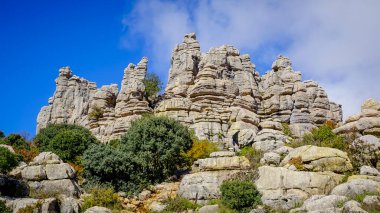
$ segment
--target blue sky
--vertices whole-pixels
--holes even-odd
[[[98,87],[102,85],[121,82],[124,68],[130,63],[137,63],[143,55],[149,58],[148,71],[158,73],[165,83],[168,74],[171,51],[176,43],[181,42],[184,34],[196,31],[203,53],[213,46],[231,44],[240,49],[241,53],[249,53],[253,62],[262,74],[269,70],[272,62],[279,53],[290,57],[296,70],[302,71],[304,79],[314,79],[326,89],[331,100],[342,104],[345,116],[358,112],[363,101],[371,97],[380,100],[380,74],[378,63],[380,56],[380,12],[380,1],[374,0],[357,1],[353,0],[324,0],[314,1],[292,0],[287,1],[233,0],[140,0],[136,1],[124,0],[88,0],[76,1],[72,0],[60,1],[42,0],[28,1],[14,0],[10,1],[0,0],[0,92],[1,96],[0,113],[0,129],[7,134],[14,132],[27,132],[34,135],[37,113],[52,95],[55,89],[54,79],[58,76],[58,69],[63,66],[70,66],[75,74],[97,83]]]

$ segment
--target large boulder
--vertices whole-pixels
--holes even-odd
[[[342,180],[343,176],[330,172],[310,172],[292,171],[286,168],[278,167],[263,166],[259,168],[259,177],[255,182],[257,188],[262,195],[262,200],[263,204],[268,205],[274,208],[289,209],[293,208],[297,204],[301,203],[312,195],[323,195],[327,194]]]
[[[112,210],[109,209],[104,207],[103,207],[96,206],[92,207],[86,210],[84,213],[112,213]]]
[[[4,201],[7,207],[13,210],[14,213],[21,212],[27,212],[46,213],[57,213],[62,212],[59,209],[58,202],[56,198],[39,199],[27,198],[11,198],[5,197],[7,198],[0,198],[0,200]],[[27,208],[30,211],[26,211]]]
[[[380,182],[375,181],[367,179],[351,179],[353,180],[348,180],[348,182],[338,185],[331,191],[331,194],[336,195],[338,195],[350,197],[354,197],[361,194],[368,193],[380,193]]]
[[[329,212],[333,212],[338,211],[338,205],[347,200],[348,200],[348,198],[344,196],[332,195],[314,195],[304,201],[301,207],[296,209],[292,209],[289,213],[302,212],[322,212],[320,211]]]
[[[359,165],[375,166],[379,166],[379,170],[380,169],[380,165],[377,165],[378,163],[380,164],[380,140],[379,138],[372,135],[366,135],[360,137],[354,141],[353,141],[352,145],[353,153],[353,160]]]
[[[279,166],[285,166],[289,167],[291,160],[295,158],[299,158],[303,166],[303,170],[319,172],[326,171],[330,171],[338,173],[342,173],[347,171],[351,171],[353,168],[350,160],[348,157],[347,153],[337,149],[325,147],[320,147],[308,145],[296,148],[289,152],[289,153],[283,160]]]

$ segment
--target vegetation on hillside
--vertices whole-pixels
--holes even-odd
[[[4,147],[0,147],[0,173],[6,173],[12,170],[12,169],[18,165],[22,158],[22,157],[13,153],[6,148]]]

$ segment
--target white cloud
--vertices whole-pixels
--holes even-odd
[[[328,92],[330,99],[342,104],[345,116],[358,112],[361,104],[366,99],[372,97],[380,101],[380,72],[377,65],[380,58],[380,14],[378,10],[380,6],[380,0],[325,0],[313,1],[295,0],[279,1],[271,0],[267,1],[243,0],[239,1],[227,0],[172,1],[158,0],[156,1],[138,1],[131,13],[125,15],[123,22],[128,29],[123,41],[128,46],[135,41],[144,42],[144,50],[150,58],[150,69],[154,70],[166,77],[169,69],[171,51],[176,44],[182,41],[183,35],[189,32],[196,32],[201,45],[202,51],[207,51],[210,47],[225,44],[232,44],[245,53],[251,53],[253,63],[268,65],[267,69],[276,56],[281,53],[290,56],[296,69],[301,70],[305,79],[312,79],[318,81]],[[262,74],[266,70],[259,70]]]

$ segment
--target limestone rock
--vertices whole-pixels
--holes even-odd
[[[369,166],[363,166],[361,167],[360,168],[360,175],[378,176],[380,176],[380,172],[375,168],[373,168]]]
[[[289,137],[285,135],[282,131],[270,129],[264,129],[259,132],[258,133],[254,140],[252,147],[256,149],[257,150],[265,152],[271,152],[282,147],[287,143],[289,142]]]
[[[61,196],[59,199],[59,205],[60,203],[59,209],[60,207],[60,212],[65,213],[80,213],[81,211],[81,206],[78,200],[71,197]]]
[[[362,165],[366,165],[377,166],[378,163],[379,165],[380,153],[380,139],[372,135],[364,135],[366,136],[362,136],[354,141],[352,145],[353,150],[357,153],[353,155],[353,159],[357,164]]]
[[[163,211],[166,207],[167,205],[161,203],[156,201],[155,201],[151,203],[149,207],[150,210],[154,212],[159,212]]]
[[[368,209],[380,209],[380,196],[370,196],[368,195],[363,199],[363,203],[362,201],[364,207]]]
[[[344,196],[332,195],[314,195],[304,201],[303,205],[300,208],[294,209],[290,211],[291,213],[298,212],[318,212],[325,211],[327,212],[332,210],[338,207],[338,203],[339,204],[347,200],[348,198]]]
[[[279,154],[272,152],[268,152],[270,153],[264,153],[263,157],[260,161],[260,162],[262,165],[275,166],[279,165],[281,158]]]
[[[217,205],[206,205],[202,207],[197,211],[200,213],[218,213],[219,209],[219,206]]]
[[[68,164],[66,163],[63,163],[59,164],[47,164],[45,168],[47,179],[51,180],[68,179],[72,179],[75,177],[75,173],[74,169]]]
[[[334,172],[341,173],[352,170],[353,168],[349,159],[347,153],[344,152],[337,149],[325,147],[320,147],[308,145],[296,148],[289,152],[289,153],[283,160],[279,166],[290,166],[289,161],[294,158],[300,158],[305,169],[311,171],[315,171],[319,172],[324,171],[330,171]]]
[[[219,151],[217,152],[212,152],[210,155],[211,158],[226,157],[232,157],[236,155],[235,152],[227,151]]]
[[[262,195],[262,200],[263,204],[268,205],[274,208],[291,209],[298,203],[302,202],[313,195],[323,195],[329,193],[341,180],[344,177],[331,172],[306,172],[292,171],[285,168],[279,167],[261,166],[263,167],[259,167],[259,177],[255,182],[257,188]]]
[[[96,206],[92,207],[86,210],[84,213],[111,213],[113,212],[109,209],[104,207],[103,207]]]
[[[194,163],[193,170],[202,171],[209,171],[226,170],[247,169],[251,168],[250,167],[250,163],[248,159],[246,157],[242,156],[234,156],[230,157],[222,157],[212,158],[200,159],[195,162]]]
[[[343,207],[343,212],[346,213],[367,213],[367,211],[366,211],[361,208],[361,204],[359,202],[352,200],[347,202],[346,202]]]
[[[32,212],[45,213],[56,213],[60,212],[59,210],[58,203],[56,198],[39,199],[27,198],[10,198],[6,197],[8,198],[0,198],[0,200],[6,201],[5,202],[7,207],[13,210],[14,213],[18,212],[22,209],[26,208],[27,207],[31,207],[35,210]]]
[[[62,179],[60,180],[46,180],[38,182],[39,181],[32,181],[28,183],[30,188],[30,196],[36,198],[45,197],[46,195],[50,196],[54,196],[58,194],[62,194],[67,196],[70,197],[79,197],[80,193],[80,189],[78,184],[73,180],[67,179]]]
[[[334,128],[334,132],[339,134],[348,133],[352,133],[360,135],[376,135],[380,136],[380,103],[373,99],[367,99],[363,104],[361,108],[361,112],[359,114],[348,117],[343,125],[335,129]]]
[[[374,180],[364,179],[352,179],[354,180],[349,180],[348,182],[341,184],[335,187],[331,192],[331,194],[344,196],[351,197],[365,193],[373,193],[380,192],[380,182],[372,181]]]

